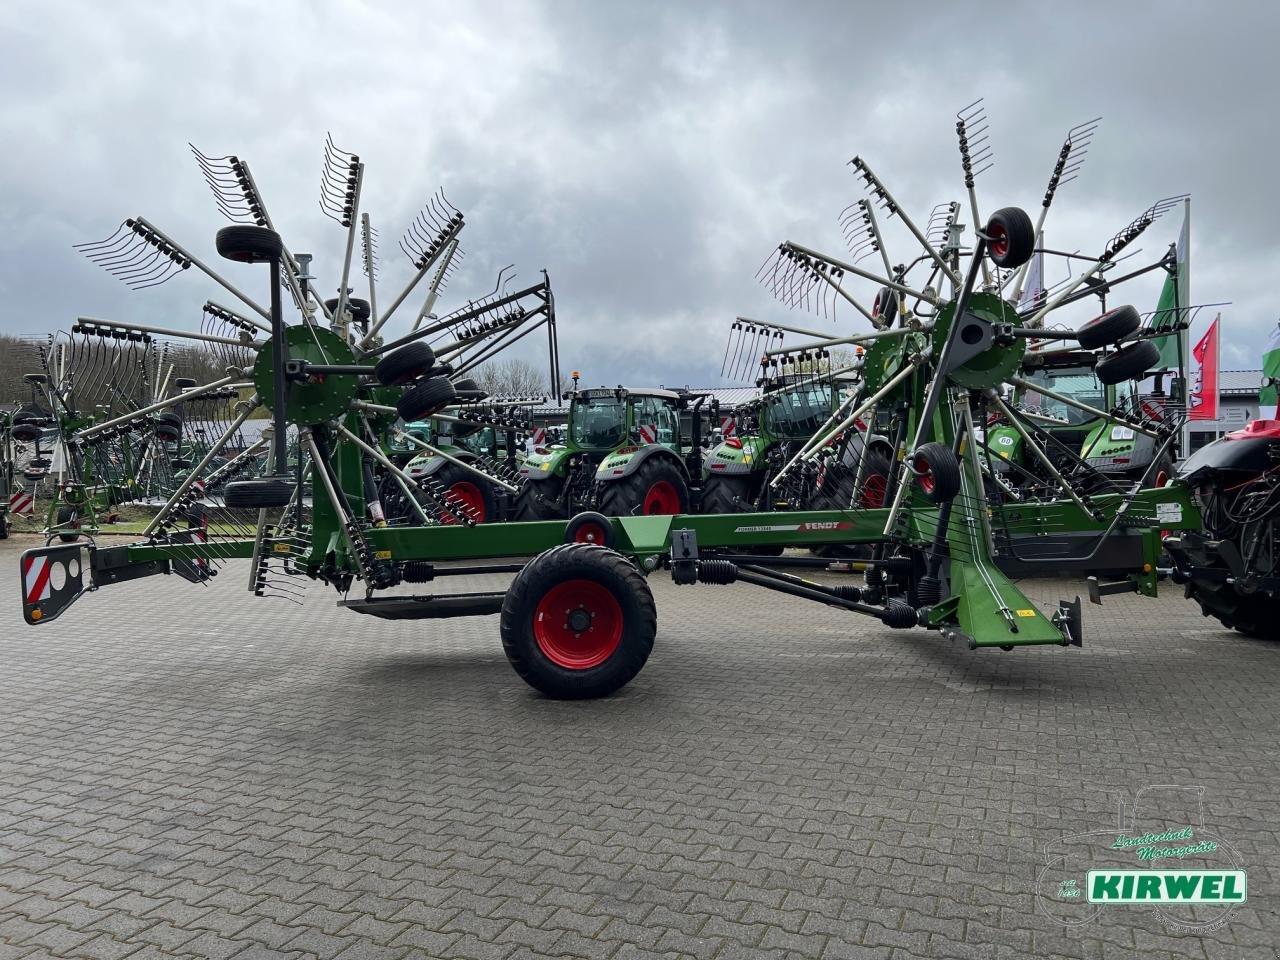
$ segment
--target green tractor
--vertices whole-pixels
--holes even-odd
[[[419,485],[430,480],[450,502],[456,502],[477,524],[503,520],[510,511],[504,490],[484,474],[500,469],[511,470],[518,462],[519,452],[514,443],[514,431],[498,431],[494,426],[439,419],[431,419],[405,424],[402,438],[392,438],[387,453]],[[410,505],[395,476],[387,473],[381,482],[380,497],[387,522],[410,522],[413,518]],[[420,449],[413,440],[430,444],[435,451]],[[450,515],[444,514],[443,521],[450,522]],[[469,464],[482,472],[469,469]]]
[[[1035,425],[1035,434],[1060,470],[1077,463],[1070,480],[1086,492],[1100,492],[1113,485],[1144,481],[1144,486],[1161,487],[1173,476],[1176,453],[1173,444],[1161,443],[1156,437],[1110,419],[1108,413],[1120,410],[1127,418],[1159,428],[1165,418],[1169,399],[1158,381],[1155,391],[1142,393],[1137,380],[1114,382],[1115,370],[1097,370],[1099,355],[1091,351],[1068,350],[1043,353],[1029,352],[1022,380],[1013,390],[1014,407]],[[986,426],[984,441],[998,477],[1005,486],[1015,490],[1053,482],[1043,472],[1039,461],[1029,456],[1023,436],[1001,416]]]
[[[701,477],[704,394],[655,388],[618,388],[581,389],[571,392],[566,442],[532,448],[519,471],[525,482],[515,502],[513,519],[523,521],[563,519],[587,508],[610,516],[665,515],[690,512],[696,478]],[[714,417],[719,406],[713,400],[710,410]]]
[[[810,442],[835,411],[838,389],[830,380],[807,379],[777,386],[759,398],[736,408],[732,417],[724,418],[725,435],[721,442],[708,452],[703,468],[701,513],[726,513],[779,509],[839,509],[853,506],[882,507],[892,459],[892,446],[886,438],[868,432],[867,423],[858,420],[852,428],[824,443],[823,456],[811,470],[798,471],[787,485],[775,488],[769,481]],[[859,490],[858,503],[852,503],[854,489]],[[857,483],[860,470],[864,482]]]

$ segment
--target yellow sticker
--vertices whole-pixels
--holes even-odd
[[[1036,609],[1018,609],[1016,612],[1017,616],[1023,618],[1031,618],[1036,616]]]
[[[274,552],[279,553],[286,554],[291,552],[291,548],[290,545],[283,543],[278,543],[273,545]]]
[[[392,550],[383,550],[381,551],[376,551],[374,555],[376,559],[383,560],[389,560],[392,556]]]

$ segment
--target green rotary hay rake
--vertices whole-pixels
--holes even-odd
[[[1001,485],[978,427],[994,414],[1023,426],[1028,418],[1006,401],[1033,345],[1066,341],[1099,351],[1099,376],[1137,378],[1153,363],[1151,336],[1127,322],[1050,328],[1045,319],[1095,296],[1099,277],[1111,288],[1141,271],[1114,277],[1121,251],[1158,218],[1163,206],[1151,207],[1108,242],[1086,270],[1052,296],[1020,309],[1019,283],[1037,247],[1038,230],[1026,213],[1010,206],[980,220],[963,120],[962,153],[975,227],[967,247],[956,203],[939,237],[916,227],[865,160],[854,159],[853,168],[889,216],[898,216],[920,250],[908,267],[871,271],[790,242],[782,244],[767,278],[782,297],[799,304],[819,289],[871,319],[872,332],[828,339],[865,347],[856,384],[814,435],[769,482],[809,467],[841,432],[875,426],[896,452],[873,507],[854,482],[847,503],[823,510],[610,518],[590,512],[562,521],[487,524],[447,523],[423,509],[414,525],[390,526],[377,522],[375,471],[411,484],[385,451],[398,423],[435,416],[455,402],[456,361],[481,336],[504,336],[550,305],[549,289],[537,288],[489,300],[485,320],[430,348],[421,327],[385,344],[375,337],[408,292],[386,314],[351,323],[342,292],[324,327],[304,308],[301,323],[285,323],[281,292],[290,289],[303,307],[313,295],[269,221],[234,225],[218,233],[217,250],[230,260],[268,265],[272,300],[235,339],[244,356],[215,382],[185,391],[186,397],[233,384],[250,392],[238,418],[260,403],[271,412],[266,456],[250,475],[223,482],[221,508],[252,517],[252,535],[225,534],[206,518],[196,536],[172,521],[209,502],[186,494],[209,471],[206,462],[193,467],[190,485],[173,493],[137,543],[106,548],[89,540],[28,550],[21,558],[24,613],[29,624],[51,622],[85,591],[141,576],[169,573],[200,583],[226,558],[250,560],[249,587],[260,593],[267,569],[335,587],[346,610],[393,620],[498,614],[504,650],[520,677],[552,697],[589,697],[610,694],[634,677],[650,655],[657,630],[649,576],[665,569],[678,584],[748,584],[874,618],[889,628],[930,630],[973,648],[1082,644],[1079,597],[1042,611],[1003,573],[997,561],[1011,557],[1026,565],[1087,571],[1103,551],[1123,550],[1127,575],[1094,591],[1128,589],[1155,595],[1161,532],[1200,527],[1198,510],[1183,484],[1155,487],[1141,481],[1085,494],[1072,487],[1051,454],[1040,450],[1056,489],[1035,499]],[[792,574],[775,548],[863,544],[870,550],[863,584],[828,585]],[[506,591],[431,594],[402,589],[449,576],[502,571],[518,574]],[[452,214],[413,262],[421,277],[452,241]],[[1168,442],[1173,428],[1102,411],[1116,422]],[[1040,220],[1074,155],[1070,140],[1058,159]],[[880,292],[866,308],[849,287],[857,277]],[[181,265],[196,259],[147,225]],[[883,249],[870,203],[866,221]],[[1033,428],[1027,428],[1028,449],[1040,449]],[[354,210],[342,208],[342,223],[355,223]],[[358,171],[346,198],[360,195]],[[1168,268],[1165,257],[1143,270]]]

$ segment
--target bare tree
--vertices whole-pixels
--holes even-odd
[[[484,364],[474,371],[474,376],[479,385],[491,395],[520,396],[546,396],[550,390],[547,371],[520,357],[509,357],[504,359],[494,360]]]

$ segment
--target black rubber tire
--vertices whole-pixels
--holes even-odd
[[[1131,305],[1123,305],[1106,312],[1082,325],[1077,332],[1077,339],[1081,349],[1092,350],[1118,343],[1136,331],[1141,324],[1141,318],[1136,308]]]
[[[379,499],[387,522],[403,525],[418,526],[421,522],[416,512],[412,510],[405,493],[397,482],[395,477],[387,474],[382,480],[379,486]],[[431,517],[431,511],[424,508],[427,515]]]
[[[613,550],[587,543],[573,543],[557,546],[534,557],[517,575],[505,595],[499,622],[504,652],[515,671],[529,685],[549,697],[560,699],[584,699],[608,696],[623,687],[641,671],[652,650],[657,628],[656,609],[648,583],[631,561]],[[540,602],[552,588],[571,580],[589,580],[607,589],[616,601],[621,613],[621,639],[611,655],[598,665],[584,669],[570,669],[551,661],[539,644],[534,631],[534,620]]]
[[[408,388],[396,402],[396,409],[402,419],[407,422],[425,419],[445,408],[456,400],[456,393],[452,384],[446,377],[429,377],[418,382]]]
[[[755,511],[755,502],[751,495],[751,485],[749,477],[713,475],[705,480],[701,490],[699,513],[706,514],[728,514]]]
[[[219,254],[226,259],[244,263],[253,263],[266,262],[279,259],[283,253],[283,245],[279,234],[269,228],[253,225],[235,225],[222,228],[216,234],[215,245]]]
[[[957,456],[949,446],[934,441],[922,445],[913,454],[912,465],[917,474],[916,482],[926,499],[935,504],[947,503],[954,499],[961,489],[961,468]]]
[[[0,540],[8,539],[9,535],[9,522],[7,512],[5,513],[0,513]]]
[[[813,509],[870,509],[884,507],[884,493],[892,472],[890,461],[874,448],[868,452],[864,471],[862,488],[855,501],[856,464],[834,463],[829,465],[824,475],[823,482],[814,499]]]
[[[173,382],[174,389],[180,392],[197,386],[197,380],[191,378],[181,377],[175,379]]]
[[[35,441],[40,435],[42,431],[36,424],[29,422],[15,422],[10,429],[10,435],[15,441],[25,444]]]
[[[78,530],[80,526],[78,510],[74,507],[69,505],[59,507],[56,517],[57,526],[62,527],[66,526],[73,530]],[[65,543],[71,543],[77,541],[80,537],[79,532],[61,532],[57,534],[59,540]]]
[[[160,439],[167,442],[176,442],[180,440],[183,422],[182,417],[170,410],[159,414],[155,417],[153,429],[154,434]]]
[[[402,346],[383,356],[374,367],[374,374],[380,383],[389,386],[405,385],[430,371],[435,361],[434,350],[425,342],[417,341]]]
[[[453,381],[455,389],[459,396],[465,396],[469,399],[484,399],[489,396],[488,392],[481,388],[477,381],[470,377],[464,377]]]
[[[641,515],[647,494],[654,485],[663,482],[671,484],[675,489],[680,505],[678,513],[689,513],[690,496],[687,484],[681,471],[665,456],[650,456],[631,475],[595,484],[595,500],[600,512],[608,516],[632,516]]]
[[[558,478],[537,481],[526,481],[514,501],[512,512],[512,521],[531,522],[565,519],[565,513],[561,507],[559,499],[563,489],[564,479]]]
[[[572,517],[566,525],[564,539],[565,543],[585,542],[611,548],[615,545],[616,535],[612,524],[607,516],[594,511],[583,511]]]
[[[1127,345],[1099,360],[1095,368],[1095,374],[1100,382],[1105,385],[1115,385],[1126,381],[1139,379],[1158,364],[1160,360],[1160,352],[1155,343],[1149,340],[1144,340]]]
[[[287,506],[292,499],[295,487],[293,481],[287,478],[262,478],[239,480],[228,482],[222,490],[226,507],[242,509],[272,509]]]
[[[480,515],[471,517],[475,523],[491,523],[497,520],[497,504],[494,486],[456,464],[448,462],[430,477],[448,493],[455,485],[465,483],[474,487],[481,497]]]
[[[995,211],[988,219],[985,232],[988,237],[988,255],[997,266],[1006,269],[1018,268],[1030,260],[1035,248],[1035,230],[1032,220],[1025,211],[1017,207],[1006,207]]]
[[[1187,586],[1186,595],[1197,602],[1205,616],[1213,616],[1226,627],[1256,639],[1280,641],[1280,619],[1276,615],[1277,600],[1264,594],[1240,594],[1229,584],[1204,585],[1192,580]]]
[[[877,293],[874,301],[872,313],[874,317],[887,321],[887,325],[891,326],[897,319],[899,312],[899,296],[898,292],[887,287],[881,287]]]
[[[356,322],[363,323],[371,318],[371,307],[368,301],[360,298],[347,298],[347,307]],[[338,307],[338,298],[333,298],[325,301],[325,306],[331,315]]]

